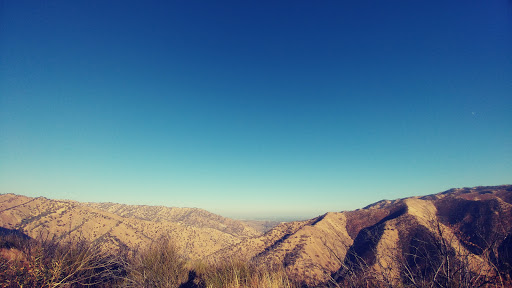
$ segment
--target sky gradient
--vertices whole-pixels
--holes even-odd
[[[508,0],[473,1],[91,1],[0,1],[0,192],[83,201],[198,207],[226,216],[242,218],[311,217],[329,211],[353,210],[379,200],[435,193],[454,187],[512,184],[512,2]]]

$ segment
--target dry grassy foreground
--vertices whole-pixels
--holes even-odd
[[[82,241],[63,242],[56,239],[34,240],[14,231],[12,234],[0,236],[0,287],[123,287],[230,288],[247,288],[251,287],[266,288],[348,287],[474,287],[478,283],[477,287],[510,287],[510,282],[497,275],[493,278],[486,277],[471,280],[454,277],[449,281],[440,282],[427,273],[409,274],[409,281],[399,282],[385,281],[389,271],[370,269],[364,265],[354,266],[347,271],[349,277],[344,277],[343,281],[330,281],[312,286],[308,286],[291,277],[282,266],[257,265],[253,262],[241,261],[234,259],[218,263],[207,263],[196,260],[188,260],[181,254],[175,244],[168,238],[160,238],[147,247],[137,250],[122,249],[114,251],[106,251],[99,243]],[[453,271],[453,276],[458,275],[466,268],[458,261],[457,271]]]
[[[58,201],[5,194],[0,202],[0,266],[0,287],[286,287],[420,287],[512,287],[512,185],[453,189],[432,195],[380,201],[358,210],[330,213],[309,220],[284,223],[259,236],[250,236],[250,229],[242,224],[217,217],[208,220],[200,210],[184,210],[161,207],[145,207],[109,204],[99,209],[68,201]],[[179,222],[165,221],[169,216]]]
[[[0,236],[0,287],[149,287],[195,287],[200,288],[219,287],[234,288],[251,287],[274,288],[292,288],[300,286],[288,277],[284,270],[279,267],[258,266],[252,263],[234,260],[221,263],[209,264],[199,261],[189,261],[182,256],[173,242],[166,238],[160,238],[144,249],[130,250],[105,251],[100,244],[83,241],[63,242],[53,239],[38,241],[20,236],[22,234],[12,234]]]

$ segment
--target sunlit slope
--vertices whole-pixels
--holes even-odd
[[[511,238],[512,226],[512,185],[503,186],[454,189],[442,193],[421,197],[413,197],[395,200],[383,200],[358,210],[326,214],[311,220],[281,224],[262,236],[244,240],[231,247],[218,251],[212,256],[226,258],[242,255],[248,259],[265,262],[282,263],[290,273],[310,283],[326,281],[332,277],[339,281],[344,277],[342,265],[352,265],[354,261],[363,261],[365,265],[379,272],[389,271],[389,277],[398,277],[397,260],[412,253],[418,242],[441,238],[456,252],[467,256],[471,268],[484,270],[489,263],[482,260],[482,254],[485,249],[493,248],[497,251],[505,251],[509,242],[504,241],[507,237]],[[495,265],[502,265],[504,260],[497,259]],[[497,258],[507,256],[503,254]]]
[[[130,218],[144,220],[154,222],[172,222],[199,228],[211,228],[238,237],[253,237],[261,234],[253,228],[240,221],[235,220],[218,215],[199,208],[183,208],[159,206],[135,205],[129,205],[113,203],[83,203],[87,206],[118,215],[124,218]]]
[[[33,198],[11,194],[2,194],[0,198],[0,226],[10,229],[20,229],[32,238],[57,237],[63,239],[70,238],[84,238],[90,240],[104,241],[108,245],[123,246],[134,248],[148,243],[162,235],[167,235],[180,246],[184,254],[192,258],[200,258],[237,243],[248,236],[257,235],[255,231],[234,220],[228,219],[200,210],[181,208],[172,208],[141,206],[126,206],[131,214],[121,213],[117,210],[113,213],[92,207],[102,204],[88,205],[79,202],[52,200],[41,197]],[[173,211],[174,215],[182,215],[179,217],[164,218],[169,211]],[[155,215],[144,217],[134,217],[134,215]],[[107,204],[106,206],[117,207]]]
[[[102,241],[107,245],[135,247],[147,244],[161,235],[169,235],[178,245],[184,254],[194,259],[202,258],[211,261],[236,259],[249,260],[266,264],[276,263],[284,266],[288,273],[311,284],[329,281],[343,281],[350,275],[346,267],[354,267],[362,263],[370,271],[387,282],[400,281],[403,265],[415,261],[419,248],[426,249],[435,256],[435,243],[440,241],[449,252],[467,262],[466,268],[484,274],[497,267],[505,272],[512,264],[512,197],[512,184],[502,186],[453,189],[441,193],[393,200],[383,200],[354,211],[330,212],[310,220],[283,223],[262,235],[239,221],[225,218],[200,209],[126,205],[109,203],[84,203],[34,198],[9,194],[0,195],[0,226],[9,229],[20,229],[33,238],[58,237],[62,239],[79,238]]]

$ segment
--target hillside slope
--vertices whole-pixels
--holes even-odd
[[[318,283],[328,281],[331,277],[340,282],[349,275],[347,271],[359,264],[388,277],[387,281],[393,281],[403,276],[396,260],[413,261],[403,255],[413,255],[418,253],[420,243],[433,243],[442,239],[450,253],[465,256],[474,269],[489,271],[492,265],[504,267],[512,263],[506,259],[508,251],[512,251],[511,241],[506,239],[512,238],[512,185],[453,189],[441,193],[420,197],[413,197],[395,200],[384,200],[354,211],[328,213],[312,220],[282,224],[261,236],[245,240],[230,247],[218,251],[212,256],[228,258],[240,255],[255,261],[282,263],[292,275],[309,283]],[[492,263],[487,261],[491,250],[496,252]]]
[[[497,271],[509,281],[512,273],[512,185],[452,189],[436,194],[392,200],[383,200],[354,211],[330,212],[310,220],[282,223],[264,234],[260,234],[240,221],[225,218],[200,209],[124,205],[109,203],[84,203],[34,198],[10,194],[0,195],[0,227],[19,230],[34,238],[57,237],[65,239],[82,237],[115,246],[137,247],[148,243],[162,235],[169,235],[178,245],[183,253],[193,259],[205,259],[213,261],[238,259],[267,264],[275,263],[283,265],[292,277],[313,285],[333,281],[354,287],[361,285],[380,286],[418,285],[414,281],[431,277],[442,287],[456,285],[451,282],[457,275],[459,281],[485,281]]]
[[[86,206],[105,211],[126,218],[131,218],[154,222],[171,222],[199,228],[211,228],[238,237],[251,237],[258,236],[260,233],[253,228],[243,222],[220,216],[199,208],[183,208],[159,206],[135,205],[129,205],[113,203],[84,203]]]
[[[176,242],[184,254],[194,259],[201,258],[239,242],[246,237],[257,235],[256,231],[234,220],[224,218],[202,210],[158,207],[144,207],[123,205],[97,204],[85,204],[73,201],[51,200],[43,197],[33,198],[11,194],[2,194],[0,198],[0,226],[9,229],[19,229],[31,237],[36,238],[56,237],[60,239],[79,238],[103,242],[114,247],[125,246],[133,248],[149,243],[162,235],[167,235]],[[165,218],[168,214],[179,215],[175,217]],[[111,214],[108,208],[116,208]]]

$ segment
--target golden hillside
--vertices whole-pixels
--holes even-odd
[[[84,238],[88,240],[101,241],[118,247],[125,246],[133,248],[147,244],[163,234],[168,235],[177,243],[184,254],[193,259],[204,257],[229,246],[236,244],[246,237],[258,235],[255,230],[238,221],[229,219],[198,209],[176,208],[141,206],[133,206],[107,203],[103,204],[80,203],[75,201],[59,200],[51,200],[43,197],[33,198],[11,194],[2,194],[0,198],[0,227],[11,229],[19,229],[33,238],[57,237],[61,239],[74,238]]]
[[[199,208],[183,208],[159,206],[137,205],[129,205],[113,203],[84,203],[84,205],[111,213],[126,218],[131,218],[154,222],[172,222],[199,228],[209,228],[221,231],[228,234],[238,237],[253,237],[261,234],[253,228],[243,222],[220,216]]]
[[[282,224],[261,236],[245,240],[217,252],[212,257],[228,258],[243,255],[248,259],[264,262],[282,263],[293,277],[303,280],[311,284],[335,280],[339,282],[354,274],[354,267],[364,265],[367,270],[377,271],[372,275],[386,275],[387,279],[378,279],[378,281],[399,281],[401,268],[398,260],[411,261],[406,256],[418,253],[419,243],[434,243],[442,240],[448,250],[459,256],[463,255],[471,267],[478,270],[482,273],[490,271],[492,265],[499,265],[498,261],[494,264],[484,259],[484,252],[489,250],[504,251],[510,243],[504,240],[512,235],[512,185],[504,186],[455,189],[437,194],[421,197],[413,197],[391,201],[383,200],[359,210],[326,214],[311,220]],[[492,257],[509,257],[505,252]]]
[[[484,283],[489,275],[507,275],[512,273],[512,184],[502,186],[453,189],[437,194],[393,200],[383,200],[354,211],[331,212],[310,220],[282,223],[264,234],[260,234],[242,222],[222,217],[200,209],[127,205],[110,203],[84,203],[34,198],[10,194],[0,195],[0,227],[20,230],[33,238],[57,237],[62,239],[81,238],[98,241],[115,247],[124,246],[135,248],[149,243],[161,235],[169,235],[178,246],[181,253],[191,259],[205,259],[213,262],[236,259],[258,264],[280,264],[291,278],[313,286],[336,282],[348,287],[359,287],[365,285],[384,287],[402,285],[414,287],[416,278],[429,283],[439,282],[442,287],[449,286],[456,275],[460,281],[469,274],[472,278],[468,283]]]

